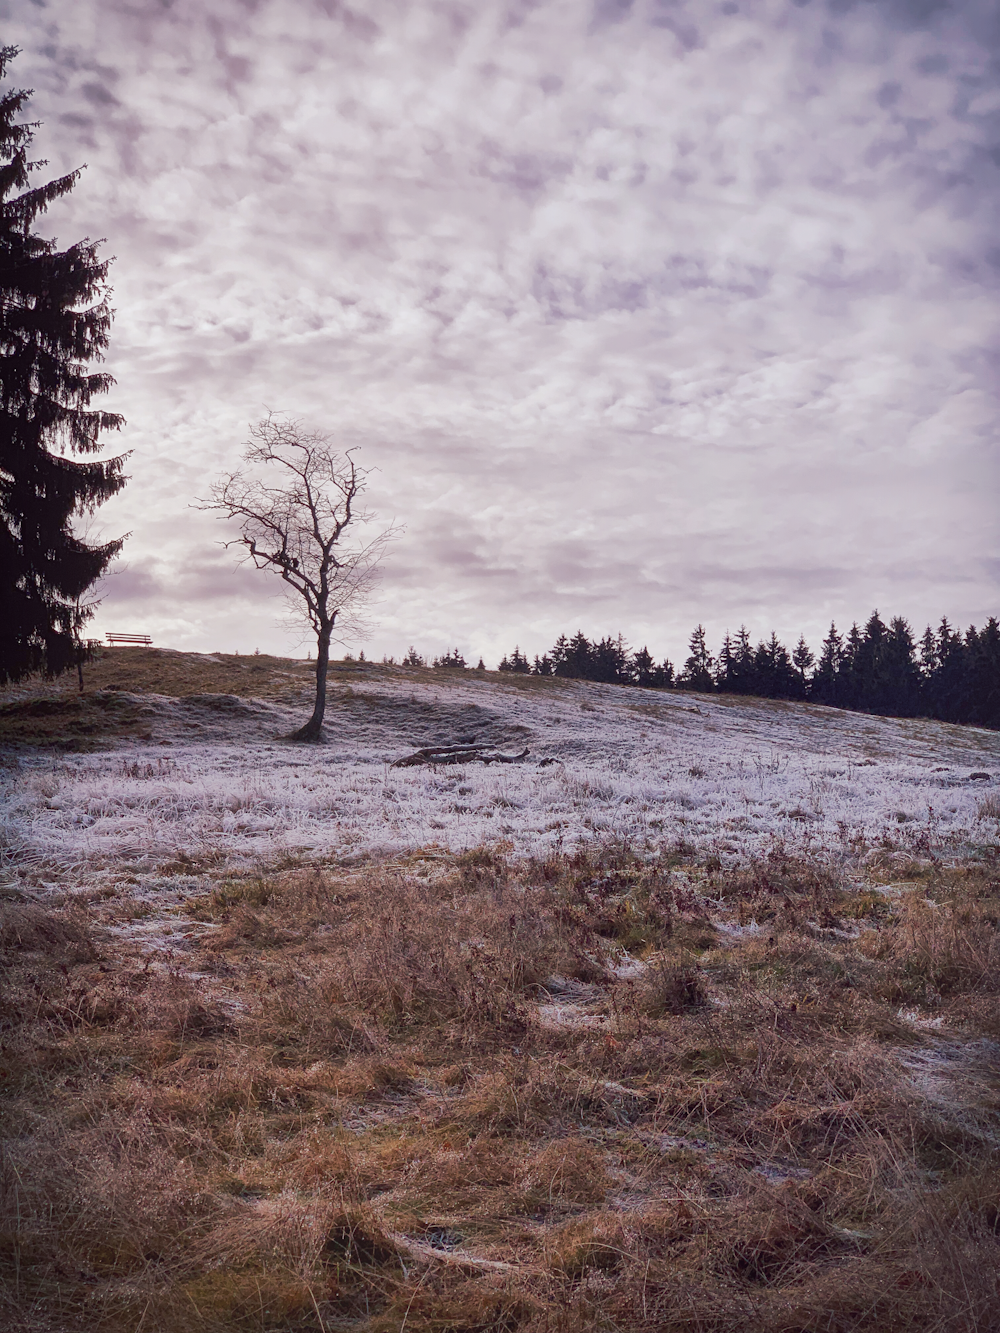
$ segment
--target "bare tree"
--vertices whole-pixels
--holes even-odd
[[[351,524],[364,526],[372,517],[357,507],[368,473],[356,465],[352,450],[337,452],[326,434],[305,430],[300,422],[270,413],[252,429],[243,457],[250,468],[229,473],[211,487],[211,501],[199,506],[240,522],[241,535],[224,545],[242,545],[256,568],[277,573],[288,587],[288,599],[297,620],[306,619],[317,639],[316,688],[312,717],[291,739],[319,741],[325,712],[330,643],[337,624],[357,624],[358,611],[372,590],[378,562],[396,529],[389,527],[367,542],[345,543],[344,534]]]

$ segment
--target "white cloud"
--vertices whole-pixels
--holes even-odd
[[[971,6],[916,22],[905,6],[755,6],[740,14],[699,5],[438,5],[371,0],[360,15],[333,4],[133,7],[82,0],[72,5],[14,6],[6,24],[23,49],[14,78],[35,86],[40,145],[55,167],[91,163],[78,189],[48,219],[60,237],[107,235],[119,308],[110,361],[134,456],[130,488],[103,512],[106,529],[132,528],[128,560],[156,583],[157,595],[124,603],[112,580],[102,620],[126,616],[183,647],[280,646],[268,584],[254,592],[213,555],[214,525],[186,506],[237,453],[265,403],[334,428],[380,466],[371,500],[408,527],[388,566],[375,651],[454,644],[489,657],[516,641],[541,651],[561,629],[618,630],[675,654],[694,620],[796,634],[871,610],[978,621],[995,609],[995,486],[995,445],[996,266],[989,264],[997,200],[988,12]]]

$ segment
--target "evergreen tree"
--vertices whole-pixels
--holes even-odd
[[[820,657],[813,676],[811,687],[811,697],[818,702],[832,706],[840,706],[840,673],[843,655],[843,642],[835,624],[831,622],[830,630],[821,647]]]
[[[124,539],[92,546],[73,532],[74,518],[93,510],[124,486],[123,458],[82,461],[65,454],[92,455],[101,448],[100,432],[121,427],[121,416],[90,409],[91,400],[110,389],[112,377],[88,369],[106,350],[112,316],[106,279],[109,262],[97,260],[97,244],[85,239],[63,251],[31,230],[38,216],[75,186],[79,170],[32,189],[29,174],[43,163],[27,159],[35,125],[16,121],[31,92],[9,89],[0,95],[0,617],[5,628],[0,643],[0,683],[19,679],[37,669],[53,675],[81,660],[80,631],[97,606],[85,596],[119,551]],[[18,48],[0,47],[1,78]]]
[[[869,619],[854,654],[853,665],[854,698],[852,706],[865,711],[888,716],[913,716],[919,709],[919,677],[914,655],[915,647],[911,630],[905,619],[896,616],[888,627],[875,610]]]
[[[921,639],[918,669],[925,695],[927,694],[929,685],[937,666],[937,641],[933,629],[928,624]]]
[[[844,641],[838,678],[839,706],[854,710],[860,707],[859,699],[861,692],[859,677],[859,667],[864,636],[854,622]]]
[[[716,687],[723,692],[734,692],[735,676],[735,654],[731,637],[727,629],[717,662],[715,675]]]
[[[515,646],[514,652],[509,659],[506,655],[499,665],[498,670],[502,672],[511,672],[519,674],[529,674],[532,668],[526,656],[522,654],[518,646]]]
[[[512,669],[519,674],[530,674],[531,670],[531,665],[526,655],[520,652],[519,647],[515,646],[514,653],[512,657]]]
[[[434,659],[432,663],[433,668],[440,669],[466,669],[467,665],[466,661],[456,646],[453,650],[448,650],[442,655]]]
[[[786,647],[777,638],[773,630],[769,639],[760,643],[755,653],[757,692],[764,697],[792,699],[802,697],[799,678],[794,668]]]
[[[799,697],[806,697],[810,683],[808,673],[815,663],[815,656],[805,640],[804,635],[800,634],[800,638],[792,654],[792,663],[799,675],[800,691]]]
[[[707,646],[706,631],[700,623],[692,633],[689,643],[689,655],[685,662],[682,674],[678,682],[682,687],[702,692],[712,692],[715,683],[713,671],[714,660]]]
[[[969,656],[969,677],[971,705],[969,716],[965,720],[978,725],[1000,729],[1000,624],[995,617],[991,617],[980,633],[971,628],[966,639],[966,645]]]
[[[886,653],[888,629],[875,609],[871,615],[853,650],[852,660],[853,696],[852,706],[864,711],[878,712],[883,711],[891,693],[886,673]]]
[[[673,689],[675,672],[672,664],[666,657],[662,663],[657,665],[645,646],[635,654],[631,661],[629,682],[646,688]]]
[[[654,660],[647,647],[645,645],[633,655],[631,666],[632,673],[635,683],[640,686],[647,687],[655,683],[657,668]]]
[[[569,646],[567,639],[564,635],[559,635],[548,656],[551,663],[551,675],[567,675],[565,668]]]
[[[889,700],[891,713],[896,716],[911,717],[919,714],[921,701],[920,678],[912,629],[903,617],[894,617],[890,623],[886,647],[886,676],[889,683]]]
[[[609,636],[592,646],[590,657],[588,678],[599,682],[627,684],[631,683],[632,677],[631,665],[628,648],[620,633],[614,640]]]
[[[958,722],[964,720],[969,705],[965,647],[961,631],[953,631],[946,617],[942,617],[936,636],[935,668],[930,681],[930,700],[932,716],[949,721]]]
[[[555,675],[571,678],[592,679],[593,653],[592,646],[580,629],[568,643],[562,635],[557,641],[552,653]]]
[[[731,685],[732,692],[743,694],[756,693],[756,671],[753,651],[748,630],[745,625],[741,625],[732,648]]]

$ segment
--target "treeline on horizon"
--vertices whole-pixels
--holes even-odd
[[[875,610],[861,630],[856,624],[843,636],[832,623],[817,658],[802,636],[791,653],[774,633],[754,646],[744,626],[734,636],[727,633],[717,654],[711,652],[704,627],[699,624],[690,637],[688,657],[678,672],[668,659],[657,663],[645,647],[632,652],[621,635],[591,641],[580,631],[570,638],[561,635],[549,651],[531,660],[517,647],[498,664],[501,672],[549,677],[559,677],[652,688],[744,695],[787,700],[803,700],[883,716],[924,717],[1000,730],[1000,622],[992,616],[982,629],[955,630],[944,617],[936,629],[928,627],[918,643],[907,620],[897,616],[886,623]],[[457,648],[432,661],[435,668],[467,668],[467,664]],[[411,647],[402,665],[425,666],[425,662]]]

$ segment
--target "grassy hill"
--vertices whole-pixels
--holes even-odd
[[[0,894],[0,1063],[4,1143],[0,1184],[0,1323],[21,1330],[584,1330],[985,1330],[1000,1326],[1000,1019],[1000,734],[809,707],[484,674],[338,664],[331,679],[327,744],[303,748],[282,740],[308,709],[308,663],[117,649],[89,668],[83,698],[69,680],[4,692]],[[391,761],[422,745],[471,740],[530,751],[522,764],[394,769]]]

